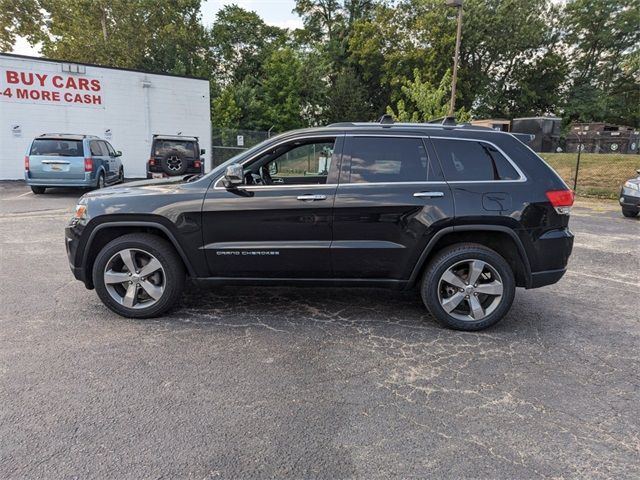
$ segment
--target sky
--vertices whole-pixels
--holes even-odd
[[[264,21],[268,24],[277,26],[283,28],[298,28],[302,26],[302,20],[292,11],[295,6],[295,0],[203,0],[201,9],[203,22],[206,26],[210,26],[215,20],[216,13],[223,7],[230,4],[235,4],[245,9],[257,12]],[[13,50],[13,53],[24,55],[39,56],[38,49],[32,47],[22,38],[18,38]]]

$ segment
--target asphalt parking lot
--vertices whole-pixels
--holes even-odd
[[[65,254],[62,233],[79,193],[71,190],[57,190],[35,197],[19,182],[0,182],[0,478],[213,478],[264,477],[363,478],[415,477],[482,478],[639,478],[640,469],[640,219],[623,219],[616,204],[580,203],[570,221],[577,238],[568,273],[558,285],[528,291],[518,290],[511,314],[494,328],[477,334],[442,330],[424,309],[417,294],[366,289],[248,288],[229,287],[208,291],[191,288],[180,309],[161,319],[138,321],[121,318],[107,310],[95,295],[72,277]]]

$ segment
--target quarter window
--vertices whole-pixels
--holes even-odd
[[[432,139],[435,150],[441,162],[445,177],[447,181],[481,181],[514,180],[520,179],[518,173],[509,161],[494,147],[490,144],[485,142],[450,139]]]
[[[443,180],[438,170],[431,162],[421,138],[375,137],[354,137],[350,139],[351,149],[351,164],[350,183],[357,183],[418,182]]]

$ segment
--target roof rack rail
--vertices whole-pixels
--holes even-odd
[[[451,116],[443,116],[445,117],[440,117],[430,120],[425,123],[432,124],[439,124],[445,126],[457,126],[456,122],[455,117]]]

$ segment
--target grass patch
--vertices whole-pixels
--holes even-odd
[[[578,176],[577,195],[601,198],[617,198],[622,184],[627,180],[637,175],[636,170],[640,168],[640,155],[635,155],[582,153],[580,160],[580,170]],[[550,166],[554,168],[570,187],[573,188],[577,156],[577,153],[541,153],[540,155]]]

